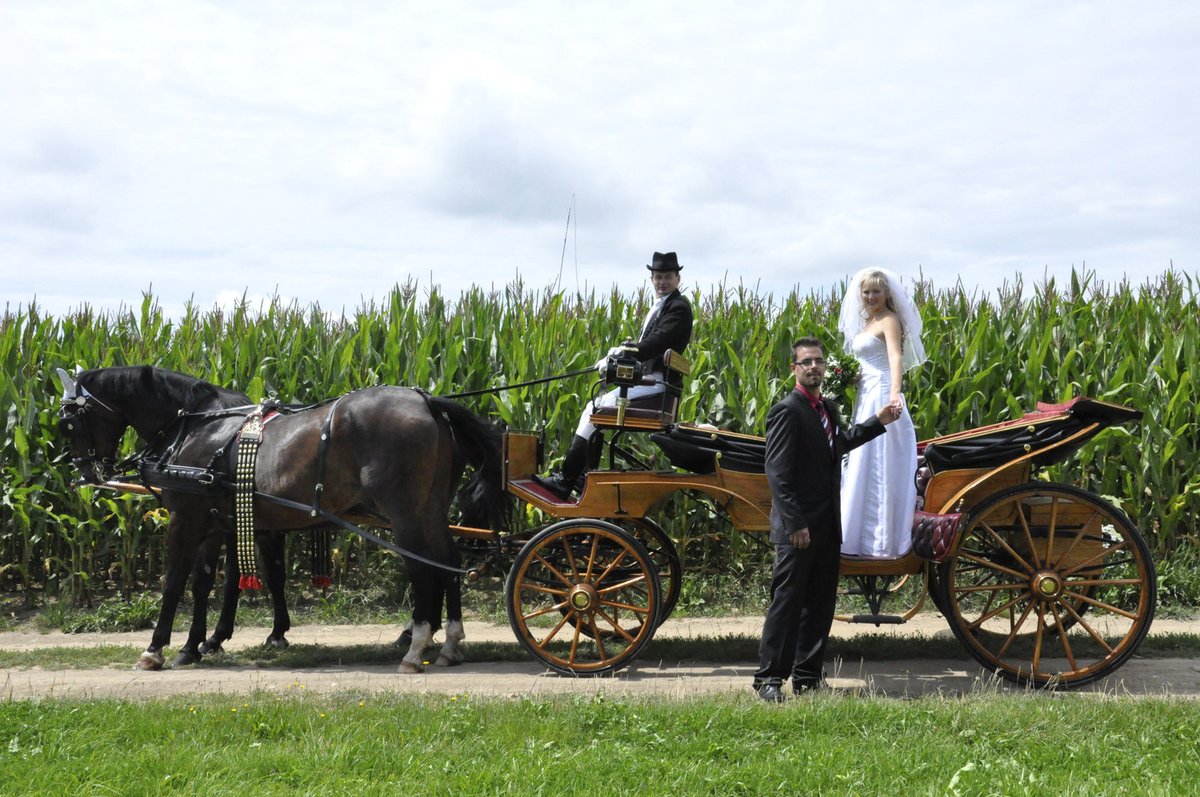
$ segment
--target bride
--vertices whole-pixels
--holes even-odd
[[[916,436],[910,414],[904,410],[886,434],[850,452],[843,476],[841,498],[841,516],[844,538],[842,554],[871,557],[899,557],[911,550],[911,524],[916,501]],[[901,390],[903,373],[927,360],[921,340],[922,320],[896,275],[882,268],[861,269],[851,280],[841,310],[839,328],[845,340],[846,350],[860,361],[861,369],[852,424],[866,420],[886,404],[904,401]]]

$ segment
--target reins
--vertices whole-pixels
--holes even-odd
[[[455,399],[470,397],[481,395],[496,394],[514,389],[557,381],[589,373],[595,372],[595,368],[589,367],[555,375],[518,383],[503,385],[495,387],[457,393],[444,396],[444,398]]]

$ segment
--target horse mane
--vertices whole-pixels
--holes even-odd
[[[146,365],[142,366],[124,366],[96,369],[84,372],[79,378],[80,383],[99,390],[129,396],[141,393],[151,393],[192,411],[218,409],[246,405],[252,403],[248,396],[175,371]]]

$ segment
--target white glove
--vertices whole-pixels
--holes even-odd
[[[608,360],[622,351],[622,346],[614,346],[609,349],[606,355],[597,360],[594,367],[598,372],[603,373],[606,369]]]

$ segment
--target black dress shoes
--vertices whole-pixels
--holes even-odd
[[[758,687],[756,691],[759,698],[767,702],[780,703],[784,702],[785,698],[779,685],[771,683],[765,683]]]
[[[826,685],[820,680],[815,679],[811,680],[793,681],[793,695],[798,697],[811,694],[824,689]]]
[[[561,472],[556,471],[546,476],[533,475],[533,480],[559,498],[564,501],[571,501],[573,489],[574,485],[570,484],[563,476]]]

